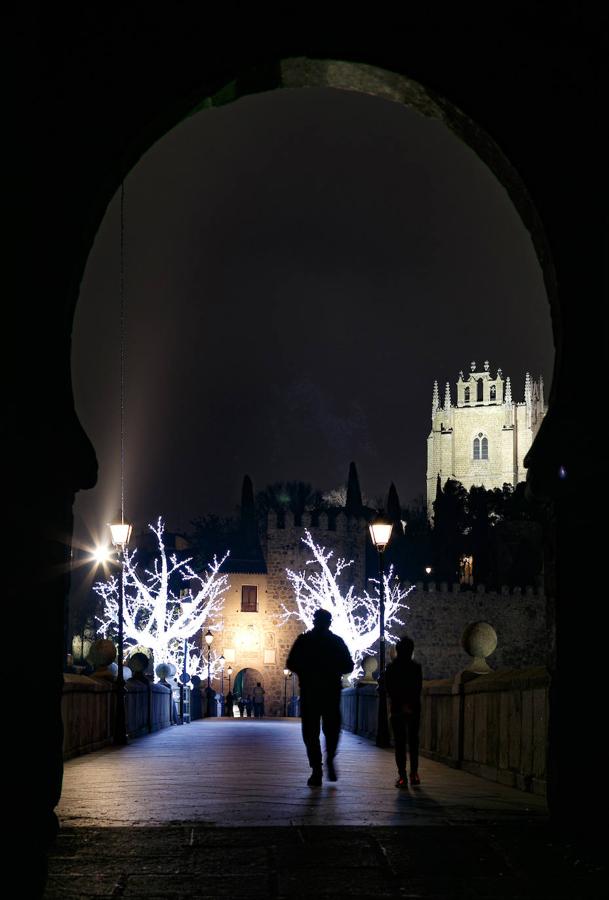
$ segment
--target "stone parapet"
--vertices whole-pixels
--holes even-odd
[[[106,679],[93,678],[81,675],[65,674],[62,699],[62,716],[64,728],[63,754],[65,759],[97,750],[112,743],[115,717],[116,683]],[[127,730],[130,739],[171,725],[170,689],[161,684],[145,683],[131,679],[126,684],[125,698]]]
[[[421,727],[421,754],[473,774],[529,792],[545,796],[547,768],[549,673],[544,667],[531,667],[523,670],[503,670],[479,677],[465,671],[452,679],[435,679],[423,683]],[[374,739],[378,713],[378,695],[375,685],[357,685],[342,691],[341,710],[344,729]]]

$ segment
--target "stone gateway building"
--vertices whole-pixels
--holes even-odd
[[[341,511],[330,519],[324,512],[315,517],[306,512],[298,518],[288,511],[280,521],[275,513],[269,513],[266,530],[260,535],[261,558],[253,559],[236,559],[229,557],[223,569],[228,575],[229,584],[217,638],[226,661],[233,669],[233,690],[244,696],[251,695],[256,682],[260,681],[265,690],[265,715],[274,716],[283,715],[284,705],[298,689],[297,680],[283,674],[287,656],[295,638],[305,630],[303,622],[296,615],[286,619],[285,612],[296,610],[293,592],[286,573],[287,567],[298,572],[305,569],[312,552],[301,541],[308,529],[315,542],[354,562],[345,572],[340,586],[346,590],[352,585],[360,592],[366,583],[365,562],[367,534],[367,523],[362,517],[348,516]],[[213,685],[216,690],[221,686],[216,678]],[[203,632],[216,621],[203,625]]]
[[[477,370],[475,361],[470,364],[470,373],[466,378],[461,370],[456,386],[456,403],[452,402],[450,384],[446,383],[443,405],[440,401],[438,382],[434,383],[432,402],[432,427],[428,438],[427,459],[427,515],[432,518],[438,475],[443,486],[449,478],[460,481],[468,491],[471,486],[483,486],[487,489],[501,488],[506,483],[513,486],[526,480],[524,459],[536,435],[546,411],[543,393],[543,380],[533,381],[526,372],[523,402],[513,402],[510,377],[503,378],[501,368],[493,378],[489,370],[489,362],[485,361],[483,371]]]

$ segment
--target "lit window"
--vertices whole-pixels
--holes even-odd
[[[488,460],[488,438],[483,433],[479,433],[473,440],[473,460]]]
[[[241,612],[258,612],[257,597],[257,586],[247,586],[243,585],[242,589]]]
[[[461,557],[459,565],[460,575],[460,584],[473,585],[473,556],[469,555]]]

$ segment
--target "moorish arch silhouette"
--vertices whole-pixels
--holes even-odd
[[[606,355],[599,310],[603,291],[607,220],[597,187],[604,182],[604,153],[594,101],[594,74],[581,51],[565,59],[557,44],[539,42],[536,29],[508,22],[484,43],[464,29],[457,40],[425,22],[395,43],[391,38],[372,48],[369,40],[331,39],[317,49],[305,38],[279,41],[282,52],[259,46],[238,54],[225,32],[214,34],[214,45],[196,40],[198,32],[169,11],[162,22],[145,30],[101,24],[97,31],[84,28],[67,44],[54,32],[54,49],[30,115],[44,134],[54,135],[36,161],[37,233],[22,243],[21,285],[26,302],[16,305],[15,346],[19,353],[21,377],[10,420],[12,524],[28,537],[19,545],[12,587],[19,602],[25,566],[43,641],[36,660],[46,679],[38,729],[39,753],[46,763],[31,772],[33,836],[42,846],[55,827],[53,812],[61,787],[61,694],[63,651],[63,614],[67,588],[74,493],[95,484],[96,456],[75,414],[70,377],[70,338],[78,287],[92,243],[107,206],[126,174],[148,147],[187,115],[253,93],[287,87],[329,87],[367,93],[407,105],[423,115],[436,117],[471,147],[505,187],[533,241],[542,271],[552,316],[556,356],[548,413],[529,455],[528,488],[546,507],[546,592],[555,602],[556,644],[550,648],[550,802],[555,817],[577,816],[585,808],[580,787],[568,772],[581,738],[571,726],[570,711],[578,707],[580,721],[595,720],[591,686],[602,676],[601,629],[590,629],[586,615],[573,616],[571,602],[582,585],[573,558],[601,558],[600,537],[591,524],[596,502],[589,483],[589,448],[580,435],[588,433],[595,400],[578,390],[578,375],[586,365],[588,381],[599,382]],[[599,746],[586,743],[587,770],[604,773]],[[586,667],[572,668],[572,647],[586,656]],[[567,100],[572,120],[570,129],[564,123]],[[527,65],[514,66],[515,51]],[[547,83],[548,65],[552,65],[552,86]]]

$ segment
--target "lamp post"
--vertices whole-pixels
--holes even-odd
[[[293,718],[296,714],[295,699],[295,674],[293,671],[291,674],[292,693],[291,698],[291,715]]]
[[[287,680],[291,673],[289,669],[285,668],[283,669],[284,676],[284,717],[287,717]]]
[[[224,716],[224,707],[225,703],[224,694],[224,672],[225,658],[222,653],[218,661],[220,665],[221,679],[221,688],[220,692],[221,696],[221,715]]]
[[[381,747],[390,747],[389,729],[387,713],[386,691],[384,673],[385,675],[385,585],[383,555],[390,538],[393,525],[391,521],[379,513],[369,526],[371,539],[378,552],[379,558],[379,579],[380,583],[379,612],[379,622],[380,628],[379,649],[378,695],[379,699],[376,746]]]
[[[233,671],[232,666],[229,665],[227,669],[228,679],[228,695],[227,695],[230,699],[230,706],[227,713],[229,717],[233,718],[233,707],[231,691],[231,678]]]
[[[207,699],[206,708],[206,713],[207,717],[213,716],[212,698],[213,692],[211,688],[211,644],[213,643],[214,637],[210,630],[204,635],[208,648],[208,671],[206,695]]]
[[[190,697],[188,703],[186,703],[186,693],[187,687],[190,677],[187,671],[188,640],[185,636],[184,641],[183,670],[180,679],[180,717],[182,724],[190,724]],[[180,594],[180,602],[183,607],[192,602],[192,596],[188,590],[183,590]],[[187,618],[184,623],[186,625]]]
[[[113,742],[119,745],[127,744],[126,716],[125,703],[125,687],[123,663],[124,651],[124,560],[125,548],[129,541],[131,535],[132,525],[124,523],[122,513],[121,520],[109,525],[111,532],[113,545],[117,548],[120,570],[120,580],[118,618],[118,669],[116,685],[116,703]]]

